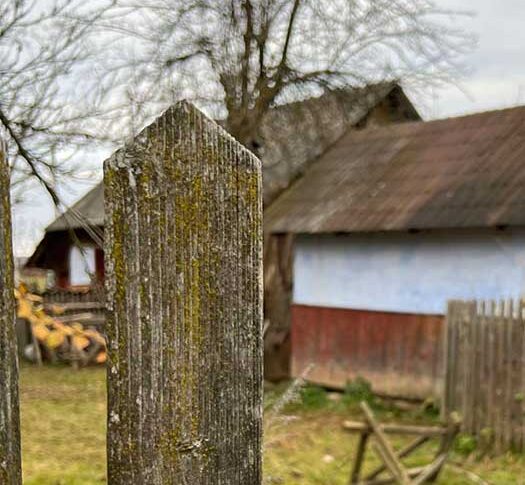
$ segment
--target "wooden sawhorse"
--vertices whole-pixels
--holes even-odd
[[[447,459],[452,445],[460,427],[460,418],[453,412],[446,426],[412,426],[392,424],[379,424],[370,408],[364,401],[360,403],[365,416],[365,423],[345,421],[343,428],[348,431],[361,434],[349,483],[361,485],[379,485],[395,483],[402,485],[418,485],[435,481]],[[406,468],[401,461],[432,438],[441,438],[441,444],[433,461],[424,467]],[[373,438],[372,445],[383,464],[368,474],[364,479],[360,480],[361,470],[369,438]],[[388,434],[415,435],[416,439],[400,450],[396,452],[391,445],[386,436]],[[378,478],[383,472],[389,472],[390,477]]]

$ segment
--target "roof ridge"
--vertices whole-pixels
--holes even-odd
[[[403,127],[402,129],[407,130],[415,126],[425,126],[441,124],[451,121],[458,121],[480,117],[495,114],[516,111],[525,111],[525,105],[519,105],[515,106],[465,114],[457,116],[452,116],[428,120],[421,119],[421,120],[406,121],[402,123],[395,123],[386,125],[366,127],[360,130],[348,130],[343,136],[353,135],[358,137],[365,136],[372,132],[397,130]]]
[[[310,101],[315,101],[331,95],[346,95],[363,91],[368,89],[371,91],[383,89],[387,89],[391,90],[399,86],[398,81],[386,81],[382,82],[374,83],[362,86],[354,86],[348,85],[348,86],[330,89],[331,88],[325,89],[321,94],[313,94],[304,98],[280,104],[274,105],[271,107],[270,112],[282,108],[292,107],[306,103]]]

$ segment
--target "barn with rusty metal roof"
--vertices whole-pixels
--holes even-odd
[[[348,130],[416,120],[421,118],[401,87],[396,82],[387,82],[367,86],[328,90],[320,95],[272,107],[263,119],[257,136],[247,144],[263,161],[263,197],[265,207],[269,207],[278,195],[302,175],[310,164],[320,156]],[[104,278],[104,263],[102,245],[104,217],[103,184],[99,184],[49,226],[42,240],[27,263],[28,267],[43,268],[54,271],[58,288],[68,291],[72,289],[88,290],[94,275],[97,282]],[[275,380],[289,376],[289,313],[287,280],[277,255],[280,246],[275,239],[269,238],[266,245],[264,270],[265,292],[265,318],[271,322],[265,341],[265,377]]]
[[[381,128],[349,132],[336,143],[287,191],[266,212],[265,229],[271,232],[315,233],[345,232],[349,233],[366,232],[456,228],[478,228],[525,225],[525,140],[525,107],[516,108],[436,121],[405,123]]]
[[[442,385],[443,322],[448,300],[495,299],[525,296],[525,106],[508,109],[428,122],[414,122],[348,132],[310,166],[301,178],[279,196],[265,213],[265,230],[272,234],[293,238],[293,266],[291,278],[292,375],[300,375],[310,362],[317,363],[309,378],[321,384],[340,387],[358,375],[367,378],[376,390],[385,394],[422,397],[437,393]]]
[[[265,206],[269,205],[292,181],[301,176],[308,164],[322,154],[350,128],[420,119],[419,115],[408,99],[400,86],[395,83],[381,83],[364,87],[328,91],[319,96],[273,107],[264,118],[257,136],[250,144],[249,148],[255,151],[264,163],[263,189]],[[83,246],[95,249],[92,255],[96,260],[89,263],[87,268],[96,268],[98,277],[103,278],[103,259],[101,255],[101,243],[104,220],[104,185],[100,183],[57,219],[47,228],[43,239],[28,261],[28,266],[49,269],[55,271],[58,287],[67,288],[91,281],[90,276],[84,273],[73,278],[71,269],[74,238]]]

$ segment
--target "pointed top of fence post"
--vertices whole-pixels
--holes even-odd
[[[145,483],[156,485],[167,483],[247,483],[257,485],[261,481],[262,380],[262,199],[260,163],[255,156],[189,103],[182,102],[167,110],[105,164],[105,192],[106,214],[105,237],[108,355],[108,475],[111,484]]]
[[[181,144],[182,140],[195,142],[183,144],[186,150],[196,149],[195,140],[195,130],[206,132],[228,144],[243,155],[238,161],[248,166],[261,169],[262,163],[252,152],[241,144],[217,122],[208,117],[193,104],[186,100],[180,100],[168,108],[151,123],[145,127],[136,135],[104,162],[105,165],[123,168],[137,160],[133,155],[152,146],[152,138],[156,132],[160,134],[167,129],[174,128],[172,132],[173,139],[169,142],[176,146]]]

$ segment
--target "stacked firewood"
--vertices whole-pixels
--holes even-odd
[[[96,328],[85,328],[83,324],[75,320],[81,320],[82,316],[76,319],[74,315],[64,315],[64,308],[59,305],[44,306],[42,297],[30,293],[22,283],[15,292],[17,303],[17,313],[18,317],[28,322],[32,343],[28,353],[30,358],[40,364],[45,360],[53,362],[67,362],[76,367],[92,364],[100,364],[105,362],[107,357],[106,348],[106,342],[104,337]]]

